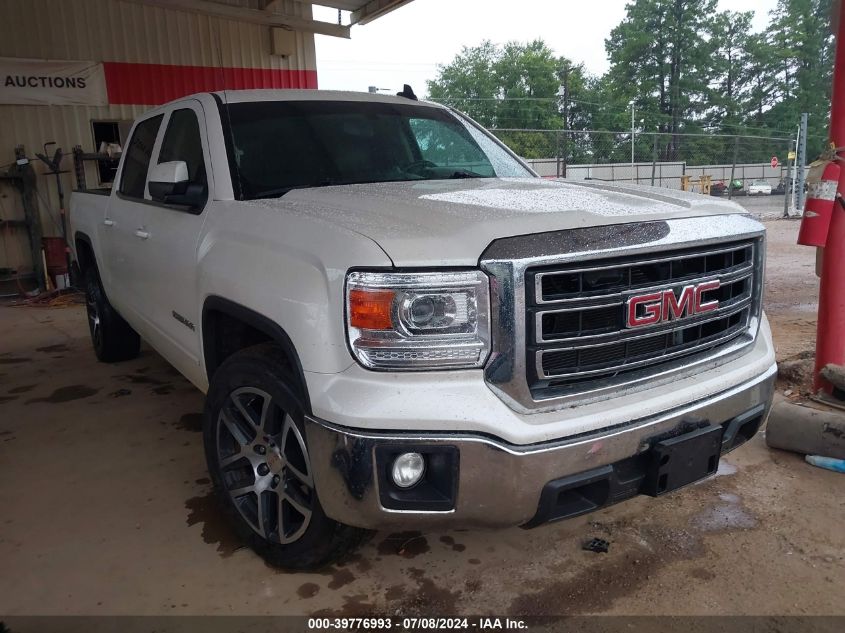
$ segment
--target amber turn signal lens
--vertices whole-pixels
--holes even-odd
[[[393,329],[392,316],[392,308],[395,292],[390,290],[374,290],[352,289],[349,294],[349,312],[350,326],[358,329],[377,330],[388,330]]]

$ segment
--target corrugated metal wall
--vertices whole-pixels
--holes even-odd
[[[83,60],[222,67],[265,68],[284,70],[316,70],[314,36],[309,33],[296,33],[296,53],[286,59],[271,55],[271,31],[269,27],[115,0],[0,0],[0,57]],[[96,107],[0,105],[0,171],[14,160],[14,146],[23,143],[29,156],[41,151],[45,142],[54,141],[68,154],[62,168],[72,171],[71,148],[80,143],[85,151],[95,151],[91,126],[91,120],[131,120],[150,107],[128,105]],[[19,229],[0,230],[0,267],[30,268],[25,231]],[[45,235],[58,235],[58,203],[54,178],[50,176],[38,179],[39,202]],[[23,219],[17,194],[10,185],[0,183],[0,219]],[[287,0],[283,9],[286,13],[310,17],[310,5]],[[220,0],[228,4],[258,8],[258,0]],[[89,186],[96,186],[97,178],[92,165],[88,172]],[[73,187],[71,173],[64,176],[66,192]],[[36,172],[45,172],[43,166],[35,164]]]

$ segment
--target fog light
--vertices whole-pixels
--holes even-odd
[[[420,481],[425,472],[425,460],[421,454],[412,452],[399,455],[395,460],[392,467],[392,478],[395,485],[401,488],[410,488]]]

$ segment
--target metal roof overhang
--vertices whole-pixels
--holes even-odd
[[[404,5],[408,4],[413,0],[298,0],[294,0],[300,4],[325,6],[351,12],[350,24],[346,25],[322,21],[284,12],[284,0],[124,0],[132,2],[165,8],[204,14],[223,18],[337,37],[350,38],[351,25],[366,24]]]
[[[364,25],[406,4],[408,4],[413,0],[320,0],[317,2],[311,2],[311,4],[317,4],[343,10],[350,11],[352,15],[351,22],[352,26],[357,24]]]

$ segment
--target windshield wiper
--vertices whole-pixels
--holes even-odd
[[[253,199],[262,198],[270,198],[281,197],[293,190],[302,189],[306,189],[329,186],[339,184],[327,179],[318,183],[292,185],[269,190],[261,191],[251,196]]]
[[[448,178],[453,179],[478,178],[483,178],[486,177],[478,173],[467,170],[457,170]]]

